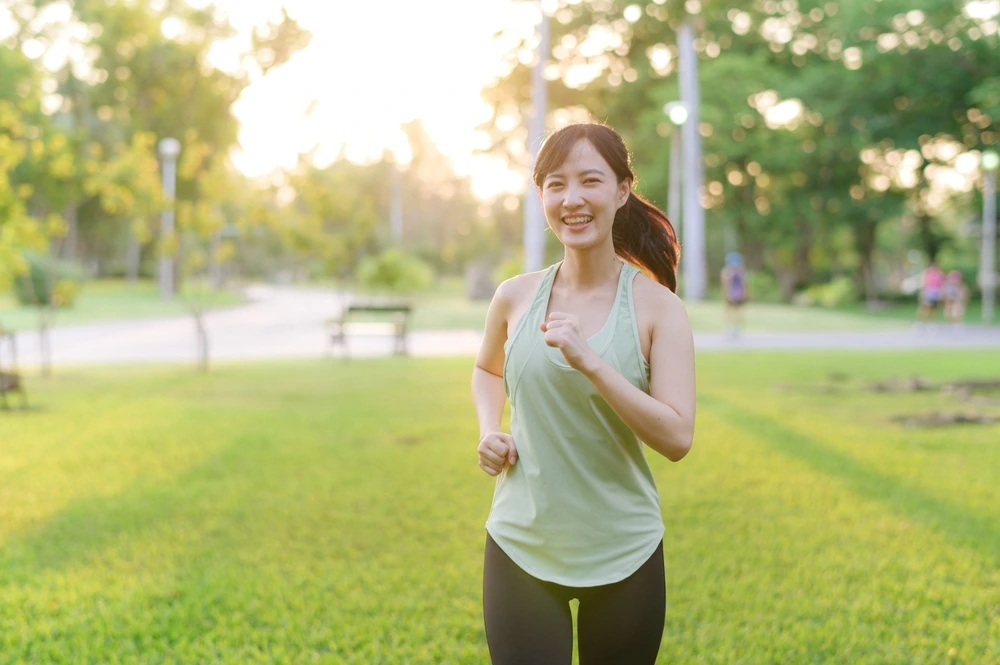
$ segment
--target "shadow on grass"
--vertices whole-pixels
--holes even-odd
[[[845,454],[831,449],[809,436],[784,426],[777,421],[733,403],[717,395],[699,395],[699,405],[707,407],[729,422],[754,433],[757,439],[789,457],[804,463],[821,473],[841,480],[853,491],[866,498],[882,502],[898,513],[913,521],[930,527],[946,535],[955,544],[975,551],[1000,567],[1000,532],[995,518],[975,514],[909,485],[898,478],[880,473]]]
[[[248,468],[247,460],[255,457],[247,451],[269,447],[271,442],[252,435],[244,435],[235,438],[201,463],[166,481],[140,480],[121,492],[110,496],[78,498],[35,528],[10,535],[4,543],[0,564],[18,577],[48,570],[61,570],[83,561],[124,540],[136,540],[172,520],[199,521],[199,515],[215,514],[222,496],[240,492],[240,483],[250,492],[259,469]]]

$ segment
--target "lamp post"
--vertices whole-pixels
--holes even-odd
[[[993,321],[996,284],[996,174],[997,169],[1000,164],[1000,156],[993,149],[982,152],[981,164],[984,171],[984,192],[980,270],[980,284],[982,292],[982,319],[986,322]]]
[[[689,16],[681,24],[677,37],[680,93],[689,117],[682,129],[683,141],[683,220],[684,224],[682,237],[683,247],[681,266],[684,279],[684,299],[697,301],[704,300],[706,293],[707,279],[704,212],[699,195],[704,179],[701,137],[699,133],[700,113],[699,109],[700,99],[697,65],[697,55],[694,45],[694,31],[692,20]]]
[[[680,128],[687,121],[688,113],[682,102],[673,101],[668,103],[663,107],[663,111],[670,121],[677,129],[671,132],[670,141],[669,182],[667,201],[667,213],[669,221],[677,228],[681,222],[681,154],[682,138]]]
[[[181,149],[181,143],[176,139],[167,137],[161,140],[158,145],[158,150],[161,160],[162,187],[165,203],[161,216],[161,243],[166,245],[161,251],[159,266],[159,276],[161,297],[166,300],[172,299],[174,294],[174,259],[171,247],[174,235],[174,203],[176,183],[176,161]]]
[[[536,54],[536,60],[532,71],[531,84],[532,114],[530,119],[528,148],[530,156],[529,176],[524,198],[523,229],[523,265],[525,272],[537,271],[543,267],[546,223],[541,205],[536,189],[531,181],[531,174],[544,135],[547,106],[547,83],[543,73],[545,64],[549,56],[549,19],[544,0],[539,0],[537,5],[541,15],[539,27],[539,44]]]

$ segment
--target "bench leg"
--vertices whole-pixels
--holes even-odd
[[[349,359],[349,353],[346,333],[342,322],[334,325],[330,335],[330,342],[329,353],[332,358],[333,354],[333,350],[335,346],[340,345],[343,359]]]
[[[395,355],[399,355],[404,356],[408,355],[407,348],[407,333],[405,324],[397,324],[395,331],[395,344],[394,351]]]

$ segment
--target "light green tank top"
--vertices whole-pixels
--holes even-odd
[[[504,382],[511,409],[511,433],[518,451],[518,462],[499,474],[486,529],[504,552],[525,571],[536,578],[574,587],[596,586],[620,581],[633,573],[653,554],[664,533],[658,493],[640,442],[584,375],[569,366],[559,349],[546,345],[539,327],[544,319],[559,262],[546,271],[529,309],[522,317],[505,345]],[[620,274],[615,301],[603,328],[587,340],[595,352],[644,392],[649,392],[649,367],[641,351],[633,304],[632,285],[638,269],[625,263]]]

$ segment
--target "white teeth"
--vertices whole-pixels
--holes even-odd
[[[593,218],[590,217],[568,217],[563,220],[565,224],[570,225],[577,225],[584,224],[588,222]]]

